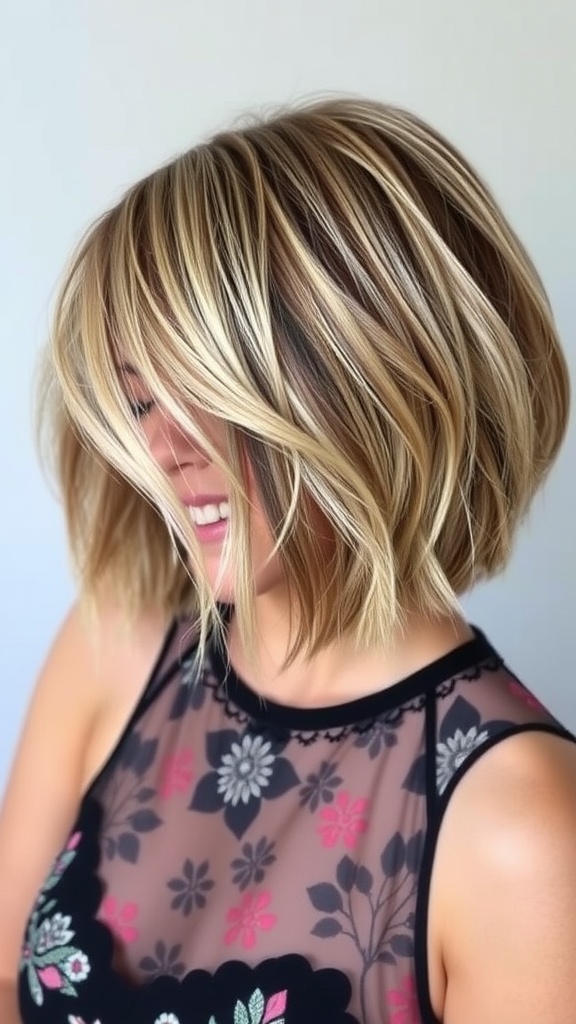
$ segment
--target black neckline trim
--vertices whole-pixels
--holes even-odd
[[[472,625],[474,637],[445,655],[401,680],[377,692],[337,705],[309,708],[285,705],[259,695],[239,676],[228,662],[216,643],[211,648],[210,657],[216,677],[220,680],[223,692],[248,718],[258,723],[293,731],[316,732],[353,726],[394,710],[436,688],[454,677],[464,675],[484,662],[503,662],[481,631]]]

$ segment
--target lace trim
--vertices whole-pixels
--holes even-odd
[[[223,706],[225,715],[242,726],[250,726],[252,732],[263,733],[279,739],[294,739],[303,746],[309,746],[319,740],[326,740],[331,743],[336,743],[352,735],[364,735],[385,726],[396,728],[401,724],[406,713],[423,711],[427,696],[426,691],[397,706],[358,722],[339,727],[324,729],[296,730],[255,717],[239,707],[229,693],[225,692],[226,683],[219,680],[211,673],[205,673],[197,683],[210,690],[217,703]],[[459,682],[476,682],[484,672],[495,672],[502,668],[504,661],[500,656],[493,654],[486,659],[451,677],[434,688],[436,699],[444,699],[452,693]]]

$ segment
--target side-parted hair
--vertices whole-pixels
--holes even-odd
[[[545,294],[532,263],[486,187],[454,148],[425,123],[403,110],[371,101],[337,99],[290,110],[218,135],[185,153],[137,184],[91,228],[70,265],[59,297],[44,376],[41,424],[49,423],[73,556],[85,595],[107,584],[133,612],[155,604],[174,614],[190,614],[205,639],[219,612],[202,576],[200,556],[189,518],[147,451],[123,384],[119,363],[132,363],[154,400],[228,475],[232,512],[225,559],[234,551],[235,599],[241,632],[250,647],[254,627],[246,468],[249,462],[277,545],[297,616],[292,653],[314,653],[342,634],[355,636],[359,647],[386,644],[408,608],[435,614],[452,608],[461,593],[505,567],[517,527],[558,451],[568,421],[569,391],[567,371]],[[323,556],[308,518],[311,503],[321,509],[335,535],[333,558]],[[216,451],[192,411],[205,409],[226,423],[227,451]]]

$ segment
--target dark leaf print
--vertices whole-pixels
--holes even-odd
[[[151,809],[143,809],[135,812],[129,816],[127,820],[132,826],[137,833],[146,833],[154,830],[162,824],[162,819]]]
[[[141,959],[139,963],[140,968],[146,973],[155,973],[157,969],[157,963],[152,957],[146,956]]]
[[[439,730],[440,741],[445,742],[450,737],[459,729],[466,734],[471,728],[479,728],[481,723],[481,717],[476,707],[471,704],[461,696],[458,695],[444,717]]]
[[[356,873],[355,886],[360,893],[367,895],[371,892],[373,885],[373,877],[370,871],[364,866],[359,866]]]
[[[118,837],[117,846],[119,856],[125,861],[134,864],[137,862],[140,851],[140,841],[137,835],[131,832],[125,832]]]
[[[425,755],[421,755],[413,762],[403,783],[403,788],[411,792],[422,795],[426,794],[426,762]]]
[[[116,841],[113,837],[109,836],[104,836],[103,844],[105,856],[109,859],[113,859],[115,855],[117,850],[117,846]]]
[[[343,909],[342,898],[337,888],[333,884],[327,883],[319,883],[308,888],[308,895],[315,909],[330,914],[334,913]]]
[[[396,832],[392,837],[386,846],[382,854],[381,861],[382,870],[387,877],[395,877],[402,869],[406,862],[406,847],[404,839],[400,833]]]
[[[282,757],[277,757],[274,763],[273,773],[266,788],[262,794],[265,799],[273,799],[281,796],[299,784],[299,779],[290,761]]]
[[[377,962],[392,965],[396,964],[396,959],[392,953],[388,951],[384,951],[379,953],[377,957]]]
[[[140,749],[141,740],[140,735],[136,730],[127,736],[122,747],[120,757],[120,764],[125,768],[129,768],[133,767],[138,756]]]
[[[140,748],[133,762],[134,771],[141,777],[146,773],[153,763],[156,753],[159,741],[155,738],[141,742]]]
[[[206,737],[206,755],[208,763],[212,768],[217,769],[221,766],[223,756],[229,753],[233,743],[241,744],[241,735],[235,731],[231,730],[222,730],[215,732],[209,732]]]
[[[239,840],[257,817],[260,809],[261,801],[257,799],[253,799],[247,804],[239,803],[235,806],[227,803],[224,814],[224,819],[226,824]]]
[[[332,917],[326,917],[319,920],[310,933],[320,938],[329,938],[334,937],[342,932],[342,926],[339,921]]]
[[[222,797],[218,792],[218,776],[214,771],[200,778],[190,805],[190,809],[205,812],[211,812],[218,811],[222,806]]]
[[[414,957],[414,943],[411,935],[398,934],[393,936],[390,942],[391,949],[397,956],[406,957]]]
[[[413,836],[412,836],[406,845],[406,864],[407,868],[411,873],[416,874],[419,870],[422,858],[424,843],[424,832],[421,830]]]
[[[338,884],[344,893],[350,893],[355,883],[357,867],[348,855],[345,855],[339,862],[337,866],[336,873]]]
[[[155,794],[155,790],[150,787],[143,787],[137,792],[136,796],[136,800],[141,803],[147,802],[153,798]]]

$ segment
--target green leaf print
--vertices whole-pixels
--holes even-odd
[[[44,953],[35,955],[34,960],[35,965],[40,968],[57,965],[65,961],[70,957],[75,955],[79,952],[77,947],[67,945],[51,949]]]
[[[248,1005],[250,1016],[250,1024],[260,1024],[264,1013],[265,1006],[265,1002],[263,994],[260,989],[256,989],[250,998]]]
[[[248,1011],[244,1003],[238,1000],[234,1010],[234,1024],[251,1024]]]
[[[27,976],[31,994],[36,1005],[41,1006],[43,1003],[43,991],[41,986],[35,969],[32,964],[28,964],[27,971]]]

